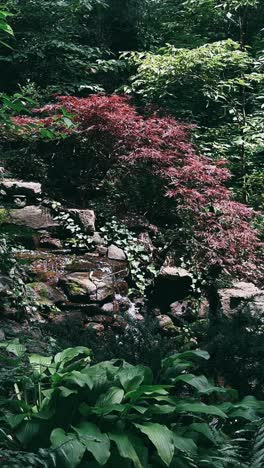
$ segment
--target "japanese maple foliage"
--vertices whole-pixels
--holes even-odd
[[[257,232],[250,226],[250,221],[254,214],[251,209],[232,200],[231,193],[225,185],[230,176],[224,161],[214,162],[207,157],[199,155],[191,142],[190,135],[191,126],[176,121],[172,118],[156,116],[146,117],[139,114],[126,97],[116,96],[94,95],[87,98],[64,96],[59,97],[56,103],[37,109],[35,118],[18,117],[13,120],[18,125],[37,124],[49,128],[63,108],[72,116],[73,126],[69,128],[62,124],[62,128],[70,135],[78,135],[86,141],[99,141],[104,158],[108,161],[104,177],[112,163],[128,166],[131,174],[140,167],[147,173],[162,181],[163,195],[174,200],[174,206],[183,227],[185,246],[190,248],[195,262],[202,267],[214,265],[239,276],[255,276],[259,275],[258,242]],[[36,136],[37,126],[31,130]]]

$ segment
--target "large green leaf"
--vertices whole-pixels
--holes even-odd
[[[25,421],[21,424],[19,425],[17,430],[16,431],[16,436],[22,445],[25,448],[30,445],[33,440],[34,439],[40,436],[41,429],[41,425],[38,421],[34,421],[30,420],[29,421]]]
[[[163,415],[170,414],[174,412],[175,410],[175,406],[169,405],[162,405],[152,404],[148,409],[148,414]]]
[[[90,349],[80,346],[78,347],[72,348],[68,348],[59,353],[55,354],[54,361],[57,366],[57,368],[63,369],[66,365],[70,363],[78,357],[82,356],[86,356],[87,364],[90,360],[91,353]]]
[[[144,384],[151,384],[153,378],[151,370],[143,366],[132,366],[126,367],[122,369],[118,372],[117,377],[122,385],[126,392],[131,392],[129,391],[136,390],[144,381]]]
[[[0,30],[5,31],[3,32],[7,33],[11,35],[14,35],[13,28],[12,30],[11,26],[4,21],[0,19]]]
[[[208,424],[204,423],[194,423],[189,426],[188,431],[193,431],[197,432],[205,437],[215,445],[217,442],[217,438],[216,436]]]
[[[119,453],[122,458],[126,458],[131,460],[133,463],[135,468],[143,468],[137,453],[133,444],[128,434],[124,432],[112,432],[108,434],[110,439],[116,443]]]
[[[149,386],[142,386],[137,389],[127,393],[125,396],[126,399],[130,399],[133,403],[134,402],[138,400],[143,396],[162,395],[168,395],[168,393],[167,389],[173,388],[173,386],[169,385],[151,385]]]
[[[210,356],[208,352],[203,350],[190,350],[179,354],[178,356],[179,358],[184,360],[200,358],[207,360],[211,357]]]
[[[99,396],[95,406],[106,407],[110,405],[118,404],[122,402],[124,395],[124,390],[116,387],[112,387],[107,390],[107,392]]]
[[[178,382],[180,381],[188,384],[195,388],[199,393],[204,394],[210,394],[214,392],[222,393],[226,393],[227,391],[225,388],[221,387],[217,387],[211,384],[206,377],[202,375],[200,376],[196,376],[192,374],[184,374],[186,375],[181,375],[175,378],[174,382]]]
[[[196,361],[198,357],[198,359],[204,359],[208,360],[210,356],[209,355],[206,351],[200,350],[195,350],[193,351],[187,351],[185,352],[172,355],[166,358],[162,361],[162,365],[163,369],[165,369],[169,367],[179,366],[183,368],[189,368],[193,366],[193,363],[189,361]]]
[[[61,386],[57,388],[61,391],[60,392],[62,397],[66,398],[74,394],[77,394],[78,393],[77,390],[73,390],[63,386]]]
[[[131,408],[132,406],[127,404],[121,405],[123,404],[115,404],[103,407],[91,406],[90,406],[85,403],[81,403],[79,407],[79,412],[84,416],[89,417],[90,415],[105,416],[113,412],[117,412],[118,413],[122,412]]]
[[[86,449],[85,445],[79,441],[77,435],[74,433],[68,433],[67,435],[63,429],[58,428],[53,430],[50,438],[52,446],[55,452],[56,460],[56,466],[62,468],[74,468],[78,466],[82,459]]]
[[[172,431],[167,428],[167,426],[156,423],[150,423],[138,424],[134,423],[135,427],[136,427],[144,434],[148,437],[155,447],[160,457],[167,466],[169,466],[172,460],[174,453],[175,448],[174,443],[174,435]]]
[[[97,426],[93,423],[83,422],[78,426],[73,428],[78,435],[81,441],[85,446],[88,451],[92,453],[92,454],[96,460],[100,465],[104,465],[108,460],[110,456],[110,442],[107,434],[103,434]]]
[[[94,383],[92,378],[86,373],[75,370],[72,371],[64,375],[64,376],[58,381],[63,382],[63,386],[67,386],[69,383],[72,387],[72,384],[82,388],[86,386],[91,390],[93,387]]]
[[[7,352],[11,353],[19,357],[23,355],[26,351],[26,347],[22,344],[20,343],[18,338],[16,338],[16,339],[8,341],[0,342],[0,347],[5,348]]]
[[[24,413],[20,413],[22,414],[17,414],[15,415],[9,414],[7,418],[6,416],[6,420],[10,427],[15,428],[26,418],[26,414]]]
[[[197,450],[197,447],[194,441],[190,438],[183,437],[173,432],[173,440],[175,448],[180,451],[189,453],[194,454],[196,454]]]
[[[113,380],[119,369],[119,368],[115,366],[113,362],[109,361],[106,361],[84,369],[82,371],[82,375],[90,379],[91,384],[90,388],[97,392],[99,394],[103,391],[105,391],[106,386],[108,386],[110,380]]]
[[[42,374],[46,371],[51,364],[52,360],[52,358],[35,354],[33,354],[29,356],[29,361],[33,368],[36,373],[41,375]]]
[[[242,406],[245,407],[251,408],[257,410],[264,411],[264,401],[262,400],[258,400],[253,396],[250,395],[245,397],[241,400],[240,405],[244,405]]]
[[[194,413],[201,413],[209,415],[213,415],[218,416],[222,418],[227,418],[227,415],[219,408],[215,406],[211,405],[207,405],[203,403],[194,401],[181,401],[179,400],[177,404],[175,406],[175,412],[179,413],[183,412]]]

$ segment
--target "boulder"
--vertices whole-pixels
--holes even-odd
[[[0,188],[4,190],[9,196],[9,194],[16,195],[25,195],[25,196],[33,198],[40,197],[42,192],[41,185],[40,183],[34,182],[27,182],[19,180],[13,179],[4,179],[4,180],[0,182]]]
[[[109,325],[113,323],[114,319],[114,318],[110,316],[100,315],[96,315],[92,317],[86,317],[86,322],[89,323],[93,322],[102,324]]]
[[[177,318],[184,319],[188,318],[189,314],[189,306],[187,302],[185,301],[176,301],[170,305],[170,310],[169,315],[177,319]]]
[[[96,291],[96,286],[90,279],[90,274],[87,272],[76,272],[78,273],[73,273],[64,277],[60,279],[60,284],[64,290],[66,294],[70,299],[70,300],[79,302],[82,301],[87,302],[85,301],[90,301],[90,295]]]
[[[39,239],[39,246],[42,248],[46,248],[50,249],[59,250],[63,249],[63,245],[61,240],[60,239],[51,237],[49,233],[46,231],[43,232],[42,231]]]
[[[176,328],[174,325],[172,320],[169,316],[165,315],[158,315],[157,318],[159,325],[160,330],[164,332],[170,333],[174,333],[176,332]]]
[[[17,195],[13,197],[13,201],[14,205],[18,208],[22,208],[26,206],[27,204],[27,197],[24,195]]]
[[[201,319],[206,318],[208,315],[210,308],[209,301],[207,299],[203,299],[200,305],[198,313],[198,317]]]
[[[105,274],[101,271],[96,272],[78,272],[68,275],[59,281],[70,300],[78,302],[103,302],[107,299],[112,297],[114,293],[114,286],[112,276]],[[95,277],[93,273],[97,275]]]
[[[107,251],[108,251],[107,247],[103,245],[97,245],[97,251],[99,255],[105,256],[107,255]]]
[[[101,278],[103,279],[93,278],[94,283],[96,287],[95,291],[91,294],[91,300],[97,302],[103,302],[113,297],[114,295],[114,285],[112,277],[106,276],[105,276]]]
[[[23,208],[19,209],[13,209],[9,211],[7,219],[5,220],[5,224],[11,224],[25,227],[30,229],[37,230],[50,229],[57,228],[59,225],[53,218],[49,209],[33,205],[31,206],[27,206]]]
[[[33,299],[39,303],[45,305],[57,305],[66,301],[67,301],[67,297],[57,288],[51,286],[43,282],[35,282],[27,284],[27,289],[30,295],[31,294]]]
[[[157,277],[155,281],[154,290],[154,299],[157,304],[165,310],[167,310],[171,303],[184,299],[191,294],[192,277],[190,273],[185,269],[175,266],[167,260],[161,268]]]
[[[106,303],[102,306],[101,310],[103,314],[108,315],[113,315],[118,313],[119,311],[119,305],[117,301],[114,302]]]
[[[92,235],[92,240],[96,246],[105,246],[107,243],[103,237],[101,236],[99,232],[94,232],[93,237]]]
[[[69,209],[68,212],[82,228],[86,233],[93,233],[95,230],[95,214],[93,210],[85,209],[86,210],[76,209]]]
[[[110,260],[125,261],[126,261],[127,257],[124,251],[120,248],[113,244],[108,248],[108,257]]]
[[[264,314],[264,290],[262,290],[257,287],[252,283],[242,282],[235,282],[230,288],[220,289],[219,294],[222,310],[224,314],[228,316],[243,312],[249,312],[253,315],[260,315]]]
[[[171,304],[170,305],[170,312],[167,312],[169,316],[175,319],[191,321],[191,320],[195,319],[196,316],[198,312],[200,303],[194,299],[189,299],[191,300],[181,301],[177,301]]]
[[[163,265],[160,270],[159,275],[159,276],[173,280],[186,279],[191,282],[192,280],[191,274],[185,269],[180,267],[178,267],[171,265]]]

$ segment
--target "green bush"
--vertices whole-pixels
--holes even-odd
[[[2,423],[0,447],[5,450],[5,456],[13,450],[19,458],[19,452],[37,453],[30,466],[42,466],[66,468],[107,466],[112,467],[198,467],[202,466],[219,467],[237,466],[240,459],[237,435],[247,422],[254,422],[264,410],[264,404],[249,396],[238,402],[235,391],[216,386],[203,376],[192,373],[200,359],[208,360],[209,356],[206,352],[197,350],[174,355],[163,360],[159,375],[154,377],[150,368],[141,365],[133,366],[121,360],[107,361],[91,366],[91,351],[85,347],[68,348],[52,357],[26,354],[25,347],[17,341],[0,343],[8,356],[15,354],[15,366],[18,358],[28,364],[30,370],[18,379],[14,386],[16,392],[6,391],[5,398],[1,398],[1,419]],[[46,465],[37,459],[38,454],[47,460]]]

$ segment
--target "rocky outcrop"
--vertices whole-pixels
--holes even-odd
[[[175,334],[176,332],[176,328],[172,320],[169,316],[165,315],[158,315],[157,318],[158,323],[161,331],[170,334]]]
[[[27,182],[19,180],[13,179],[3,179],[0,183],[0,189],[4,191],[5,192],[7,196],[17,196],[24,195],[30,198],[33,198],[40,197],[42,193],[41,184],[36,182]]]
[[[78,272],[80,273],[74,273],[65,277],[60,280],[60,284],[71,301],[84,302],[89,302],[91,294],[96,291],[96,287],[94,283],[90,279],[88,273]]]
[[[30,205],[20,209],[12,209],[9,211],[7,213],[5,224],[20,226],[35,230],[47,230],[54,229],[59,227],[59,222],[55,221],[49,209],[34,205]]]
[[[50,286],[46,283],[42,282],[35,282],[27,284],[27,290],[28,294],[36,303],[49,306],[56,305],[56,306],[66,302],[68,298],[58,288]]]
[[[126,261],[126,257],[127,258],[125,253],[122,249],[117,246],[113,244],[108,248],[108,257],[110,260],[125,261]]]
[[[252,316],[264,314],[264,291],[255,286],[253,283],[241,282],[234,282],[230,288],[220,289],[219,293],[222,311],[225,315],[230,316],[238,313],[242,313],[249,312]]]
[[[77,209],[73,208],[75,209],[69,209],[67,210],[68,212],[73,218],[81,227],[84,231],[86,233],[91,233],[95,232],[95,214],[93,210],[85,209]]]
[[[176,267],[170,259],[167,259],[164,264],[161,268],[155,282],[154,293],[154,301],[158,304],[163,308],[168,309],[171,303],[181,300],[185,298],[191,293],[192,277],[190,273],[186,270],[180,267]]]
[[[32,306],[29,321],[49,321],[54,324],[75,318],[82,329],[92,330],[96,333],[102,333],[109,327],[115,330],[126,328],[129,322],[144,322],[146,314],[151,312],[161,332],[167,334],[178,334],[179,325],[208,317],[209,303],[205,300],[201,301],[194,297],[192,289],[193,277],[186,269],[176,266],[171,258],[167,257],[156,278],[151,299],[151,307],[147,307],[145,298],[135,296],[132,302],[128,296],[129,282],[129,267],[125,251],[114,243],[108,246],[106,241],[96,229],[94,211],[89,209],[63,208],[64,215],[73,219],[86,235],[92,246],[91,251],[87,253],[75,252],[64,247],[68,245],[65,239],[69,234],[74,237],[81,229],[68,231],[63,223],[63,216],[54,217],[55,210],[49,201],[41,202],[41,186],[37,183],[3,179],[0,185],[0,195],[4,205],[0,212],[0,223],[3,229],[12,227],[20,234],[19,241],[25,248],[16,253],[17,262],[23,263],[25,271],[25,287]],[[232,287],[220,290],[219,294],[223,313],[227,315],[248,311],[253,314],[264,314],[264,293],[251,283],[234,283]],[[9,322],[16,321],[18,314],[12,296],[13,281],[7,276],[0,274],[0,316]],[[135,230],[139,245],[143,246],[150,264],[155,255],[155,248],[151,240],[150,233],[156,231],[144,225],[141,232],[138,226]],[[23,230],[27,231],[32,243],[23,240]]]

